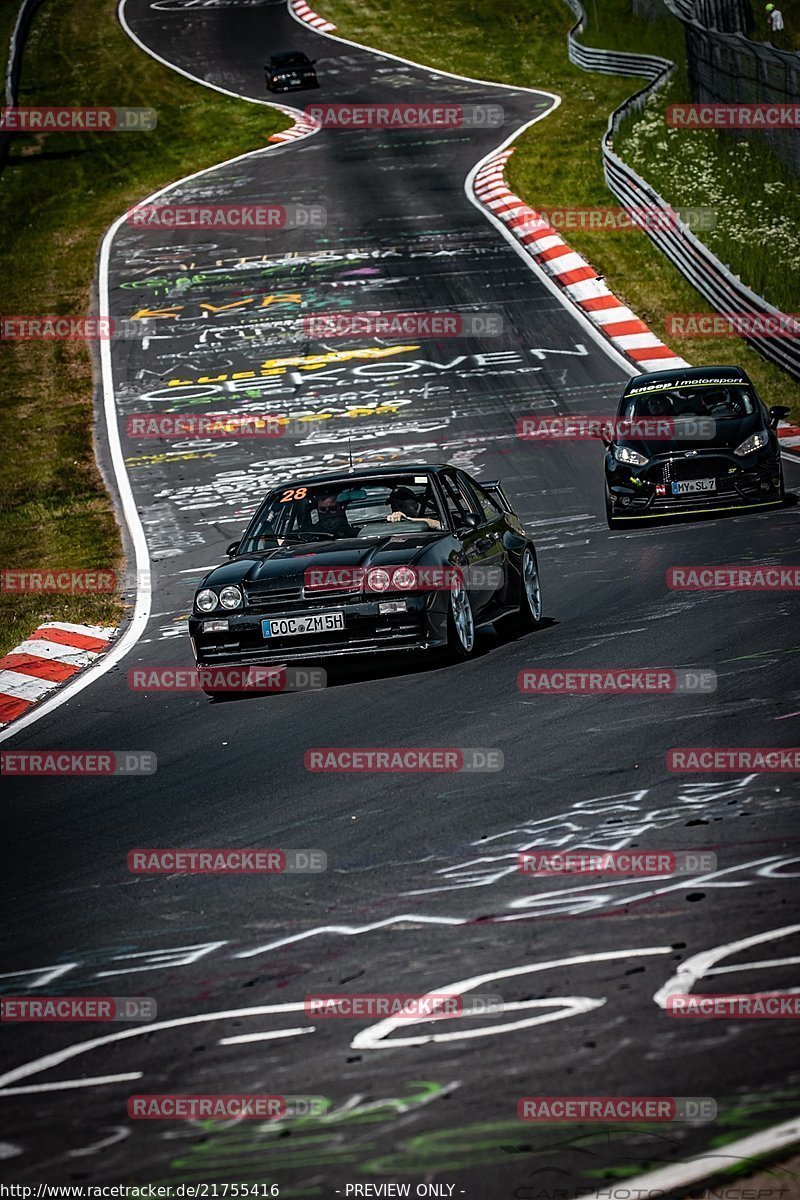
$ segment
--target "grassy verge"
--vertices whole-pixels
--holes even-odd
[[[281,113],[221,96],[178,76],[137,49],[116,22],[114,0],[46,0],[35,20],[24,52],[21,105],[144,105],[158,110],[158,129],[146,133],[50,134],[19,137],[0,181],[0,274],[4,281],[3,313],[84,315],[88,307],[98,245],[107,226],[136,201],[181,176],[264,145],[271,133],[289,124]],[[119,531],[92,452],[92,373],[89,349],[81,342],[2,342],[0,348],[4,392],[0,418],[0,441],[4,448],[0,529],[0,569],[115,568],[122,558]],[[0,594],[0,652],[7,651],[44,619],[116,625],[123,611],[118,596],[21,596]]]
[[[322,0],[316,8],[335,23],[343,36],[438,67],[476,77],[552,90],[562,96],[561,107],[518,139],[507,173],[510,185],[534,207],[553,209],[571,206],[616,206],[603,178],[599,145],[609,112],[640,86],[640,82],[582,72],[568,63],[565,35],[573,20],[562,0],[521,0],[512,7],[487,5],[481,0],[440,0],[435,7],[413,0]],[[677,338],[667,335],[666,320],[669,314],[713,311],[640,230],[601,230],[569,229],[566,239],[602,272],[611,289],[652,326],[653,330],[688,361],[698,364],[737,363],[748,371],[768,404],[788,404],[800,419],[799,391],[791,379],[736,338]],[[604,0],[588,7],[590,27],[587,43],[660,54],[678,60],[684,55],[682,27],[670,16],[654,22],[632,19],[627,0]],[[595,6],[599,11],[599,32],[591,26]]]
[[[689,131],[667,127],[663,116],[666,104],[684,102],[690,92],[678,71],[660,95],[651,97],[643,113],[628,121],[615,140],[615,150],[674,207],[710,206],[716,213],[716,226],[702,233],[702,241],[750,287],[784,312],[796,311],[798,301],[797,277],[800,272],[800,189],[795,175],[771,152],[758,133],[739,138],[715,131]]]

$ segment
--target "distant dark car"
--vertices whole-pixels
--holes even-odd
[[[791,410],[780,405],[767,410],[745,372],[736,367],[714,366],[703,368],[682,368],[639,375],[629,381],[618,408],[616,421],[605,437],[605,502],[609,527],[630,521],[672,517],[680,514],[717,513],[735,509],[765,508],[783,502],[784,486],[776,426]]]
[[[542,606],[536,549],[497,481],[479,483],[452,465],[409,465],[304,477],[269,492],[241,539],[228,548],[229,561],[206,574],[195,596],[189,628],[198,668],[297,663],[367,654],[446,650],[454,658],[469,657],[475,648],[475,628],[494,621],[531,630],[541,622]]]
[[[301,51],[289,50],[272,54],[268,63],[265,67],[265,78],[267,89],[273,92],[284,92],[309,88],[315,88],[319,86],[314,64],[316,60],[311,60]]]

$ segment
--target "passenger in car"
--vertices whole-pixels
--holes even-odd
[[[421,515],[422,504],[409,487],[399,486],[392,491],[389,498],[392,511],[387,517],[388,522],[398,522],[406,519],[426,524],[431,529],[441,529],[441,524],[439,520]]]

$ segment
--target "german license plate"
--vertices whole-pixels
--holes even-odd
[[[692,493],[703,493],[716,491],[716,480],[712,478],[672,482],[672,494],[677,495]]]
[[[269,619],[262,619],[262,636],[266,638],[296,636],[330,632],[345,629],[344,615],[343,611],[330,612]]]

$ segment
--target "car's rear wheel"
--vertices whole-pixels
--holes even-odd
[[[456,658],[467,658],[473,653],[475,644],[475,626],[470,599],[459,572],[452,581],[449,596],[448,625],[448,641],[447,648],[450,656]]]

